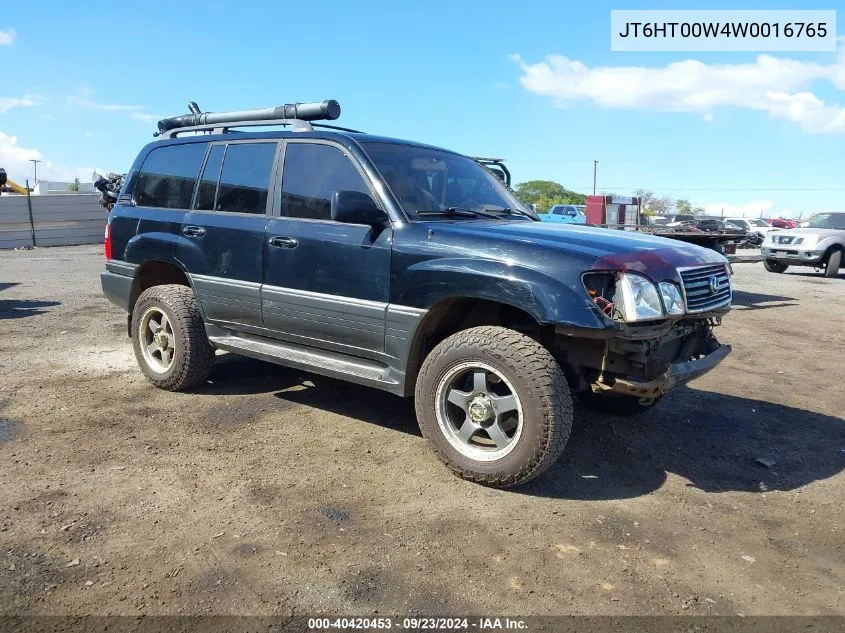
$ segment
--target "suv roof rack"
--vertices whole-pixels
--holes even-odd
[[[339,117],[341,109],[337,101],[327,100],[322,102],[286,104],[282,106],[261,109],[215,113],[211,112],[201,112],[195,101],[188,102],[189,114],[163,119],[158,122],[158,131],[153,135],[174,138],[180,134],[206,131],[212,133],[223,133],[234,127],[272,126],[276,125],[291,126],[294,131],[313,131],[314,127],[310,122],[321,120],[334,120]],[[328,125],[317,126],[353,132],[357,131]]]
[[[470,158],[491,171],[496,175],[509,187],[511,186],[511,175],[505,164],[504,166],[505,159],[501,158],[479,157],[474,156]]]

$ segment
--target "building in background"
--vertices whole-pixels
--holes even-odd
[[[67,182],[39,180],[32,189],[32,195],[80,194],[91,194],[96,193],[92,183],[82,182]]]

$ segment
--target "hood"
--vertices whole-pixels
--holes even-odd
[[[591,270],[628,270],[640,272],[656,280],[678,279],[677,268],[728,263],[726,258],[712,249],[704,248],[678,240],[653,236],[645,233],[579,225],[521,221],[508,222],[498,221],[463,221],[451,223],[437,223],[436,232],[501,241],[508,241],[534,249],[538,248],[577,255],[584,259],[592,260]]]
[[[778,237],[783,236],[798,236],[817,235],[822,237],[845,234],[845,229],[818,228],[804,227],[805,228],[783,229],[779,230],[772,234]]]

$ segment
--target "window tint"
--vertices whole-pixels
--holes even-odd
[[[190,144],[163,146],[152,150],[145,160],[138,175],[133,191],[135,202],[140,206],[189,209],[194,186],[207,148],[207,143],[192,143]]]
[[[266,212],[269,185],[276,148],[276,143],[238,143],[227,146],[222,168],[215,207],[215,211],[262,214]]]
[[[314,219],[330,219],[330,206],[333,193],[340,190],[351,190],[371,194],[360,174],[350,160],[336,147],[320,144],[290,143],[285,150],[285,162],[284,166],[282,212],[283,216]]]
[[[215,196],[221,168],[226,147],[223,145],[215,145],[211,147],[205,167],[199,183],[194,208],[198,210],[214,210]]]

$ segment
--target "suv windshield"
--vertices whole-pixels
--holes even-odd
[[[811,228],[821,228],[845,230],[845,213],[823,213],[815,215],[809,219],[807,226]]]
[[[362,146],[382,175],[404,210],[411,219],[429,218],[431,214],[442,214],[451,218],[481,216],[490,216],[514,218],[531,216],[518,199],[493,175],[469,158],[448,152],[424,147],[394,143],[372,142],[362,142]]]
[[[751,225],[763,227],[767,227],[771,226],[768,223],[761,219],[751,219],[747,220]]]

